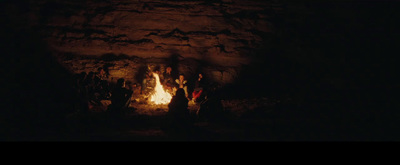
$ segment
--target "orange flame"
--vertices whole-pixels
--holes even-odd
[[[154,94],[151,95],[150,100],[154,103],[158,105],[159,104],[166,104],[170,102],[172,98],[172,95],[164,90],[163,87],[160,82],[158,74],[154,73],[153,74],[156,79],[156,85],[154,89]]]

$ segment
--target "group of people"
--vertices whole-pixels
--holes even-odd
[[[188,104],[190,99],[187,98],[184,88],[178,88],[175,94],[168,105],[169,110],[167,114],[168,118],[169,118],[168,123],[174,130],[180,130],[184,132],[192,126],[193,126],[192,119],[190,112],[188,108]],[[223,108],[224,110],[221,100],[221,96],[215,86],[210,86],[207,92],[208,92],[200,103],[199,109],[195,112],[198,119],[206,121],[221,121],[224,115]],[[201,74],[199,74],[199,78],[196,81],[194,89],[192,93],[193,97],[192,100],[198,99],[202,94],[204,89],[201,85]]]
[[[128,106],[133,93],[133,89],[125,86],[125,79],[122,78],[118,79],[116,84],[110,84],[109,75],[103,67],[99,67],[96,73],[92,71],[88,73],[84,72],[75,75],[74,86],[77,92],[79,100],[79,108],[83,111],[88,111],[92,106],[101,105],[101,100],[111,100],[111,107],[117,108],[121,106]],[[172,70],[172,67],[168,67],[161,74],[160,70],[151,70],[149,67],[145,74],[145,76],[142,81],[139,94],[146,95],[153,91],[156,83],[153,73],[158,74],[161,83],[166,91],[174,95],[175,95],[178,89],[183,89],[185,97],[190,101],[197,103],[201,102],[204,98],[206,91],[207,83],[202,73],[198,73],[194,81],[188,81],[184,74],[178,74]],[[122,92],[122,88],[127,89],[129,92]],[[191,95],[188,94],[190,90]]]
[[[175,75],[171,67],[167,67],[165,71],[166,72],[160,73],[159,69],[155,71],[149,70],[145,73],[140,89],[140,94],[147,95],[156,84],[153,73],[157,73],[159,75],[160,81],[166,91],[171,93],[173,96],[168,106],[169,110],[168,115],[172,125],[178,126],[190,125],[190,114],[188,108],[189,101],[196,103],[200,103],[200,108],[197,112],[198,117],[211,119],[216,117],[218,112],[221,112],[222,106],[221,102],[217,96],[216,91],[205,79],[202,73],[197,73],[193,81],[188,81],[183,74],[177,74]],[[79,101],[77,101],[79,109],[84,112],[88,112],[91,107],[102,104],[100,100],[110,100],[111,103],[108,107],[107,111],[117,114],[121,113],[125,108],[129,107],[133,93],[133,89],[125,86],[126,84],[125,79],[119,78],[115,84],[110,84],[109,77],[104,68],[100,67],[96,72],[89,72],[87,75],[85,71],[75,75],[74,87],[75,87],[78,94]],[[188,94],[190,90],[191,95]]]
[[[163,86],[165,90],[173,95],[177,92],[178,89],[183,89],[186,98],[194,102],[201,102],[205,95],[206,88],[208,85],[205,79],[204,78],[202,73],[198,73],[191,87],[193,87],[191,91],[191,95],[189,95],[189,81],[186,79],[184,74],[180,74],[176,77],[171,67],[167,67],[165,71],[161,74],[159,70],[154,71],[154,73],[158,74],[160,81]],[[146,94],[154,88],[155,84],[155,79],[153,75],[153,71],[149,70],[147,71],[145,77],[142,82],[141,89],[141,94]]]
[[[105,100],[110,99],[111,95],[110,86],[108,79],[108,76],[105,71],[101,66],[100,68],[98,68],[97,72],[88,72],[90,73],[83,72],[74,75],[74,82],[73,87],[74,87],[77,94],[77,107],[80,111],[87,112],[92,106],[99,105],[101,104],[100,100]]]
[[[109,76],[103,67],[99,67],[96,72],[91,71],[90,73],[82,72],[79,74],[75,74],[74,81],[74,87],[77,92],[77,109],[82,112],[88,112],[92,108],[96,106],[102,106],[102,100],[110,100],[111,104],[108,106],[108,110],[115,112],[121,112],[123,108],[125,108],[129,106],[133,92],[131,89],[126,88],[126,80],[120,77],[114,85],[110,83]]]

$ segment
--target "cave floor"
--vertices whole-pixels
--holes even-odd
[[[274,123],[277,119],[273,119],[267,115],[276,110],[276,104],[281,101],[265,98],[256,98],[254,99],[241,99],[221,100],[224,110],[224,114],[219,120],[210,121],[199,119],[196,113],[200,107],[197,103],[189,102],[189,108],[193,123],[191,127],[184,130],[172,130],[166,127],[166,114],[168,110],[167,105],[154,105],[141,101],[136,100],[131,102],[129,109],[121,116],[117,118],[111,117],[105,107],[110,103],[106,101],[102,102],[104,106],[100,107],[93,107],[90,112],[86,114],[78,113],[71,114],[67,119],[69,133],[60,140],[75,141],[250,141],[255,141],[274,140],[280,138],[270,134],[274,127]]]
[[[168,110],[167,105],[151,105],[137,100],[131,103],[130,107],[123,115],[116,117],[111,116],[105,108],[106,102],[103,107],[94,107],[87,113],[74,112],[66,116],[66,126],[58,134],[42,132],[38,137],[30,137],[30,140],[47,141],[385,141],[398,139],[399,135],[394,130],[398,127],[390,123],[396,120],[394,115],[381,113],[376,113],[376,111],[363,109],[352,112],[348,109],[343,109],[341,105],[335,105],[332,101],[325,105],[320,104],[302,105],[289,100],[281,100],[262,97],[257,98],[237,99],[229,99],[221,100],[224,110],[224,115],[216,120],[210,121],[199,119],[196,113],[200,106],[193,103],[189,104],[193,125],[180,130],[175,130],[167,127],[166,114]]]

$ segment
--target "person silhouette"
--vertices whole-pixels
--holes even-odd
[[[129,107],[130,101],[133,91],[125,88],[125,80],[122,78],[121,78],[117,80],[117,82],[116,86],[112,92],[111,96],[110,100],[111,98],[110,110],[113,112],[117,113],[121,113],[125,108]]]
[[[189,100],[186,98],[185,93],[183,88],[179,88],[178,90],[177,88],[176,94],[172,97],[171,101],[168,105],[169,110],[167,113],[168,120],[171,127],[175,130],[181,130],[190,126],[190,113],[188,108],[188,104]]]

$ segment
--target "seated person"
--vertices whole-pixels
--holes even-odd
[[[178,90],[177,88],[176,94],[172,97],[171,101],[168,105],[169,110],[167,113],[168,120],[170,125],[171,126],[175,129],[184,128],[190,125],[190,113],[188,107],[188,100],[185,96],[185,94],[183,88],[179,88]]]
[[[112,92],[111,97],[111,103],[110,108],[115,112],[121,112],[123,109],[128,107],[129,106],[131,97],[133,92],[132,91],[125,88],[125,80],[122,78],[121,78],[117,80],[117,82],[116,86]]]
[[[89,108],[90,110],[93,105],[99,105],[100,103],[98,97],[99,99],[99,92],[98,94],[99,89],[98,87],[99,82],[96,78],[95,72],[89,72],[85,80],[84,85],[87,91],[87,96],[89,104]]]
[[[109,76],[106,72],[103,67],[100,67],[96,70],[98,70],[97,76],[100,80],[104,81],[103,80],[107,81]]]
[[[149,92],[149,88],[150,89],[154,88],[155,84],[155,79],[152,73],[152,71],[151,73],[150,71],[146,73],[145,77],[142,82],[141,90],[141,94],[144,94]]]
[[[210,92],[200,104],[200,106],[197,112],[196,112],[198,119],[206,121],[217,122],[224,120],[226,116],[224,116],[225,114],[225,110],[223,105],[221,101],[221,92],[216,90],[215,87],[214,89],[210,89],[209,93]]]
[[[174,91],[178,90],[176,89],[182,88],[184,90],[186,98],[188,98],[187,85],[187,80],[185,80],[185,78],[183,74],[180,74],[179,77],[179,79],[176,79],[175,82],[175,86],[174,90],[175,89]]]
[[[96,84],[96,86],[95,84],[99,96],[98,96],[100,100],[109,99],[110,90],[109,88],[108,75],[105,71],[103,67],[99,67],[97,70],[99,71],[96,73],[95,74],[94,80]]]
[[[139,84],[137,83],[132,83],[129,89],[133,91],[133,93],[132,100],[137,101],[138,101],[140,97],[139,98],[141,90],[141,89]]]
[[[198,102],[202,100],[203,98],[203,94],[205,90],[205,81],[203,77],[203,74],[201,73],[199,73],[197,79],[196,78],[194,89],[192,93],[192,99],[194,102]]]

